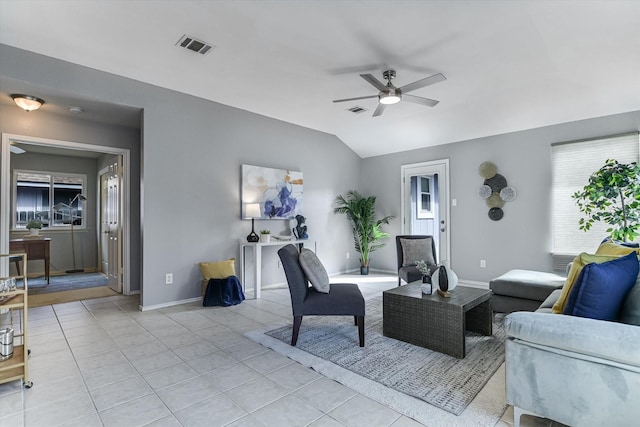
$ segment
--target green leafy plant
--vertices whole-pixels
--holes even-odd
[[[383,247],[384,243],[380,242],[381,239],[388,238],[389,234],[381,230],[382,224],[388,224],[395,216],[387,216],[380,219],[376,219],[375,214],[375,196],[365,197],[356,191],[352,190],[347,192],[346,197],[340,195],[336,197],[335,204],[334,213],[342,214],[346,215],[351,225],[354,239],[354,247],[356,252],[360,253],[360,259],[361,267],[368,267],[370,259],[370,253]]]
[[[268,230],[264,229],[266,230],[261,230],[260,233],[261,234],[265,235],[270,234],[270,230]]]
[[[583,190],[576,192],[572,196],[579,208],[587,217],[580,219],[579,224],[581,230],[588,231],[596,221],[602,221],[612,226],[606,230],[614,240],[632,241],[639,236],[640,224],[640,166],[635,162],[627,164],[621,163],[613,159],[608,159],[604,166],[590,176],[588,184],[584,186]]]
[[[31,220],[27,223],[26,228],[27,229],[42,229],[42,222],[38,220]]]

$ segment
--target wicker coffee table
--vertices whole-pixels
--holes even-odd
[[[383,292],[383,335],[459,358],[465,358],[465,330],[476,332],[485,335],[492,335],[491,291],[472,287],[458,286],[452,291],[450,298],[441,297],[434,291],[432,295],[423,295],[420,288],[422,282],[413,282],[406,285],[391,289]]]

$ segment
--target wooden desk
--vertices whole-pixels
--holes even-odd
[[[240,241],[240,278],[243,288],[245,287],[244,281],[246,276],[245,271],[246,256],[245,251],[247,247],[252,249],[254,257],[254,269],[253,273],[254,285],[254,298],[259,299],[261,292],[261,281],[262,259],[262,248],[266,246],[284,246],[292,243],[300,248],[305,244],[313,247],[314,252],[317,252],[316,242],[308,239],[301,240],[297,240],[283,241],[273,240],[267,243],[263,242],[252,242]]]
[[[47,280],[47,284],[49,284],[50,276],[50,238],[27,238],[23,239],[18,239],[10,240],[9,244],[10,246],[10,253],[27,253],[27,261],[34,260],[44,260],[45,276]],[[15,263],[18,270],[18,275],[20,275],[19,264]]]

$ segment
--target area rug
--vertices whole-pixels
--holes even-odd
[[[491,338],[468,332],[466,341],[467,355],[463,360],[382,336],[382,297],[376,297],[367,301],[365,348],[358,347],[357,330],[350,317],[308,317],[303,320],[296,348],[290,346],[291,325],[275,329],[249,332],[246,336],[319,372],[418,421],[431,426],[442,425],[493,425],[498,421],[506,406],[504,395],[504,368],[498,370],[504,362],[504,339],[503,316],[498,315],[494,321],[494,334]]]
[[[28,285],[29,295],[39,295],[39,294],[82,289],[109,285],[107,278],[103,273],[77,273],[50,277],[50,283],[47,285],[46,277],[28,278]]]

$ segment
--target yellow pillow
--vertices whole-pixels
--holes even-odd
[[[600,245],[596,251],[596,255],[619,255],[621,256],[626,255],[632,252],[636,252],[640,259],[640,248],[633,248],[621,245],[611,242],[605,242]]]
[[[567,278],[561,292],[560,296],[553,306],[552,311],[555,314],[562,314],[571,291],[583,268],[590,263],[603,263],[620,257],[623,255],[593,255],[585,253],[582,253],[575,258],[572,264]]]
[[[235,258],[231,258],[231,259],[223,261],[217,262],[203,262],[199,264],[201,273],[205,280],[214,279],[223,279],[235,275]]]

